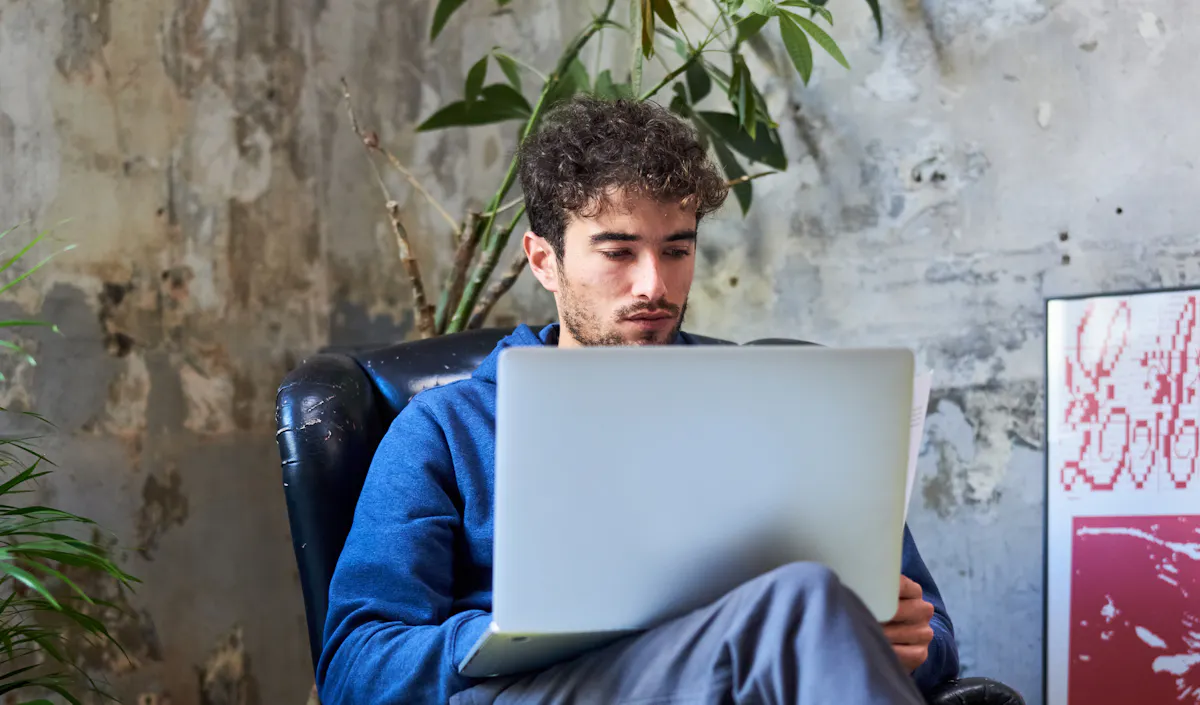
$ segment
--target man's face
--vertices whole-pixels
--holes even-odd
[[[616,197],[597,217],[568,217],[561,263],[545,240],[530,232],[525,236],[525,249],[536,277],[555,296],[561,323],[559,346],[596,345],[648,345],[669,343],[682,325],[694,271],[697,219],[694,209],[647,199]]]

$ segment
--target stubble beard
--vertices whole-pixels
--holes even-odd
[[[610,327],[606,327],[597,315],[580,304],[566,279],[560,274],[560,282],[562,287],[560,295],[562,307],[561,322],[566,331],[582,346],[662,345],[668,344],[673,341],[683,325],[687,309],[687,300],[679,307],[670,304],[664,299],[655,302],[627,307],[619,311],[615,316]],[[659,334],[654,331],[648,331],[633,339],[626,340],[615,327],[617,321],[640,310],[651,309],[678,310],[676,322],[663,339],[659,340]]]

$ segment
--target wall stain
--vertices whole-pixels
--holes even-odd
[[[125,357],[131,352],[135,344],[134,338],[120,328],[116,320],[118,310],[129,292],[133,290],[133,282],[105,282],[98,297],[99,304],[98,313],[99,320],[104,332],[104,348],[112,357]]]
[[[177,0],[174,11],[167,22],[162,33],[163,41],[162,61],[165,72],[182,96],[190,99],[206,77],[212,77],[220,81],[223,77],[217,67],[213,67],[205,43],[204,20],[211,0]]]
[[[76,657],[76,664],[95,677],[102,674],[117,676],[138,670],[148,662],[162,662],[163,649],[156,625],[148,611],[135,608],[129,601],[130,591],[124,588],[111,576],[72,566],[63,566],[62,573],[98,602],[94,604],[79,603],[75,606],[80,612],[102,622],[124,650],[104,639],[98,639],[76,626],[68,627],[66,633],[67,651]],[[118,563],[125,562],[115,553],[116,539],[93,530],[92,541],[103,548]],[[51,589],[55,597],[66,597],[75,593],[67,584],[58,584]]]
[[[791,103],[792,118],[799,138],[804,145],[807,152],[815,161],[824,175],[826,166],[826,159],[821,149],[818,136],[820,131],[818,125],[808,115],[804,106],[797,101]]]
[[[1013,448],[1022,447],[1040,452],[1044,445],[1043,386],[1039,379],[1003,383],[995,382],[969,387],[938,389],[931,392],[928,452],[936,453],[936,473],[923,480],[921,491],[926,506],[943,519],[952,515],[957,508],[968,506],[995,506],[1001,499],[1000,482]]]
[[[154,560],[153,552],[157,550],[161,536],[173,526],[181,526],[187,521],[189,510],[188,496],[182,491],[182,479],[174,465],[169,465],[164,478],[160,479],[152,474],[147,476],[142,489],[142,503],[139,513],[137,525],[137,533],[140,555],[147,560]]]
[[[233,300],[243,308],[249,307],[254,289],[254,280],[263,270],[264,265],[263,258],[266,234],[252,211],[252,206],[231,199],[228,204],[229,210],[229,240],[228,263]]]
[[[63,9],[64,17],[62,32],[62,49],[55,61],[56,68],[63,77],[69,79],[75,75],[88,72],[93,62],[100,56],[103,49],[109,42],[111,34],[111,0],[65,0]]]
[[[227,635],[221,638],[213,648],[204,666],[197,669],[199,689],[199,698],[201,705],[261,705],[258,683],[252,672],[250,658],[246,652],[243,637],[243,628],[237,624]]]

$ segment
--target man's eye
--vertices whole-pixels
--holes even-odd
[[[629,250],[603,250],[602,254],[610,260],[621,260],[627,258],[631,254]]]
[[[690,255],[690,249],[682,248],[684,249],[672,249],[667,251],[667,256],[674,258],[684,258]]]

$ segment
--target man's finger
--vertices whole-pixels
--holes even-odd
[[[883,630],[886,638],[894,645],[903,645],[926,646],[934,639],[934,632],[931,626],[927,624],[890,624],[884,625]]]
[[[899,602],[896,614],[889,622],[896,623],[916,623],[914,622],[926,623],[933,617],[935,610],[932,604],[921,599],[906,599]]]
[[[928,648],[919,646],[909,646],[899,645],[893,647],[896,654],[903,665],[910,673],[923,664],[928,657]]]
[[[902,575],[900,587],[900,599],[910,599],[921,598],[923,595],[923,590],[919,584],[906,576]]]

